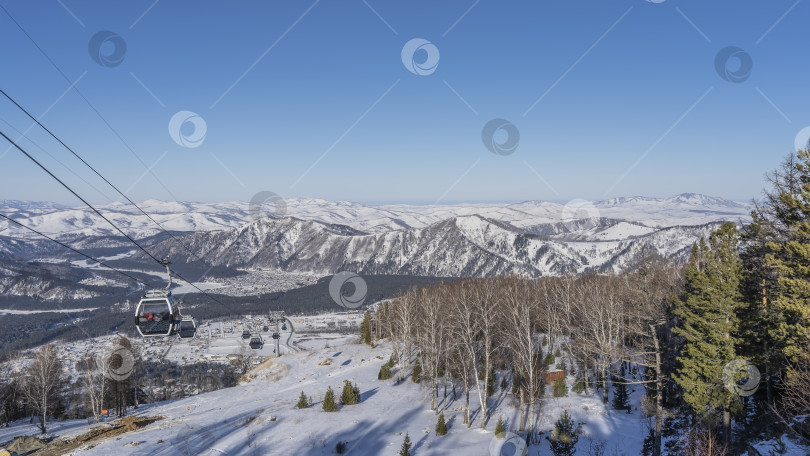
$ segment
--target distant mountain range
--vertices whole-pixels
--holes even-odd
[[[211,231],[238,227],[255,220],[257,215],[287,216],[330,224],[346,225],[364,233],[377,234],[399,229],[422,228],[455,217],[477,215],[491,220],[500,221],[530,232],[537,232],[539,226],[577,220],[603,218],[629,222],[651,228],[660,228],[681,225],[699,225],[720,220],[745,220],[749,217],[750,204],[696,194],[687,193],[668,198],[626,197],[594,202],[575,200],[567,204],[535,201],[505,204],[413,205],[369,205],[340,201],[335,202],[316,199],[290,199],[283,201],[286,208],[280,214],[271,202],[253,212],[248,202],[213,203],[184,203],[149,200],[139,203],[140,207],[167,230],[185,232]],[[113,228],[86,207],[69,208],[55,204],[0,200],[0,211],[33,228],[60,237],[119,235]],[[101,212],[133,237],[146,237],[162,231],[152,221],[133,206],[126,204],[112,204],[98,207]],[[35,235],[6,221],[0,221],[0,236],[31,237]]]
[[[368,275],[380,274],[457,277],[515,274],[536,277],[572,272],[622,270],[644,248],[653,248],[665,257],[684,261],[692,244],[727,220],[743,224],[748,218],[751,205],[697,194],[683,194],[666,199],[632,197],[593,202],[576,200],[567,204],[533,201],[512,204],[410,205],[368,205],[312,199],[286,199],[286,208],[270,204],[264,208],[251,207],[248,203],[171,203],[147,200],[139,206],[175,236],[171,239],[134,207],[115,203],[98,209],[157,257],[170,257],[179,270],[195,271],[190,278],[215,282],[223,277],[253,271],[272,271],[323,276],[346,270]],[[132,288],[133,284],[91,265],[59,246],[0,221],[0,295],[37,296],[43,299],[72,299],[104,295],[112,287]],[[0,212],[128,271],[156,270],[150,260],[90,209],[64,207],[45,203],[0,201]]]

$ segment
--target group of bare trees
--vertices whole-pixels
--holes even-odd
[[[538,420],[538,407],[544,392],[545,358],[558,352],[564,365],[590,393],[592,387],[602,393],[604,401],[608,401],[608,381],[619,373],[618,365],[634,365],[634,376],[619,379],[624,382],[649,384],[648,391],[662,391],[664,352],[662,348],[669,345],[668,317],[673,297],[681,283],[681,268],[666,263],[654,254],[641,254],[638,264],[632,265],[632,274],[593,274],[535,279],[516,277],[498,277],[460,280],[408,291],[380,309],[383,331],[391,339],[400,368],[398,375],[401,381],[417,362],[423,367],[422,375],[431,390],[431,408],[438,414],[449,405],[448,386],[453,390],[453,400],[459,387],[464,401],[464,422],[469,428],[477,418],[482,429],[490,416],[487,387],[498,369],[503,384],[511,384],[521,411],[519,430],[533,434]],[[663,407],[657,393],[655,410],[658,448],[662,429]],[[473,417],[470,405],[470,395],[475,392],[480,412]]]

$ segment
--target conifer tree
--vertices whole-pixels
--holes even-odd
[[[411,380],[415,383],[420,383],[421,381],[422,368],[420,362],[417,360],[412,370],[411,375]]]
[[[400,456],[412,456],[410,452],[411,447],[412,445],[408,433],[406,433],[406,435],[400,450],[399,455]]]
[[[349,380],[345,380],[340,399],[341,405],[354,405],[360,403],[360,392],[357,386],[352,384]]]
[[[556,456],[573,456],[575,453],[575,447],[579,437],[576,431],[573,419],[569,416],[568,412],[564,410],[562,414],[555,424],[555,428],[550,436],[547,437],[551,445],[551,451]]]
[[[361,342],[369,345],[373,346],[372,334],[371,327],[371,316],[368,310],[364,315],[363,321],[361,322],[360,329]]]
[[[387,380],[391,378],[392,376],[391,368],[389,367],[388,363],[382,365],[378,374],[378,380]]]
[[[296,407],[300,409],[309,408],[311,405],[311,400],[305,395],[303,391],[301,391]]]
[[[568,391],[564,376],[556,379],[553,386],[553,393],[554,397],[568,397]]]
[[[626,410],[629,414],[631,410],[629,403],[629,398],[626,381],[626,371],[624,363],[622,363],[619,374],[619,376],[614,376],[612,382],[616,391],[615,392],[613,400],[613,408],[616,410]]]
[[[443,413],[438,416],[436,425],[435,430],[437,436],[443,436],[447,434],[447,426],[445,420],[444,414]]]
[[[778,220],[783,226],[784,236],[769,243],[768,247],[774,252],[766,255],[766,265],[776,273],[779,292],[772,301],[772,319],[776,321],[773,336],[782,343],[778,348],[786,360],[793,364],[808,361],[810,342],[810,150],[799,150],[793,165],[798,182],[795,189],[783,189],[778,196],[779,206]]]
[[[322,409],[327,412],[334,412],[338,411],[338,407],[335,400],[334,392],[330,386],[327,390],[322,405]]]
[[[681,324],[673,331],[686,340],[677,359],[681,366],[674,375],[674,380],[684,391],[683,400],[691,406],[698,419],[708,426],[715,425],[718,412],[722,412],[722,419],[726,441],[730,438],[730,424],[732,408],[740,404],[739,398],[724,385],[723,370],[728,363],[736,358],[735,337],[739,326],[736,313],[742,305],[740,289],[742,273],[742,265],[738,253],[739,232],[733,223],[725,223],[711,235],[708,243],[703,239],[694,245],[686,269],[686,283],[683,297],[675,308],[675,314],[681,318]]]
[[[503,439],[505,436],[505,424],[502,417],[499,417],[498,421],[497,421],[494,433],[495,433],[495,437],[499,439]]]

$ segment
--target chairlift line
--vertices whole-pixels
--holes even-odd
[[[149,286],[145,282],[132,276],[93,257],[86,254],[44,234],[5,215],[0,212],[0,218],[3,218],[44,238],[56,243],[63,247],[92,261],[99,264],[104,267],[123,275],[145,286]]]
[[[182,338],[192,338],[196,333],[197,326],[196,321],[192,318],[181,314],[180,307],[171,292],[172,278],[170,267],[171,262],[167,259],[161,259],[160,263],[165,266],[168,278],[167,286],[165,288],[148,290],[138,303],[135,312],[135,325],[141,337],[163,337],[176,335]]]

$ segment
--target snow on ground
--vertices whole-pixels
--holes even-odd
[[[251,380],[235,387],[182,399],[145,405],[133,413],[139,416],[163,416],[167,418],[142,429],[77,450],[74,455],[130,454],[135,455],[333,455],[338,441],[347,441],[350,455],[396,455],[406,432],[410,434],[415,455],[488,455],[498,416],[504,416],[510,429],[516,426],[519,412],[511,406],[511,395],[498,388],[489,405],[496,407],[483,431],[479,429],[481,416],[477,404],[477,392],[472,390],[470,397],[474,422],[470,430],[462,424],[463,399],[453,402],[451,392],[446,417],[450,430],[447,436],[435,436],[436,415],[429,408],[428,385],[417,385],[408,380],[398,385],[393,380],[377,381],[378,368],[389,358],[390,350],[386,343],[375,348],[351,343],[269,358],[262,366],[251,372]],[[562,410],[567,409],[577,423],[583,423],[578,448],[585,455],[590,444],[603,442],[609,454],[639,454],[646,431],[646,420],[638,409],[641,387],[631,394],[633,412],[607,410],[598,396],[579,395],[572,392],[568,398],[552,398],[550,389],[546,392],[538,424],[544,435],[539,445],[533,445],[530,454],[549,454],[549,444],[545,439]],[[360,388],[362,403],[345,407],[335,414],[322,411],[321,402],[328,385],[339,396],[344,380],[351,380]],[[90,427],[82,419],[53,424],[52,432],[60,437],[80,435]],[[0,429],[0,443],[20,434],[36,435],[37,429],[32,425],[17,423],[10,428]],[[301,391],[313,399],[314,407],[302,410],[293,408]]]

